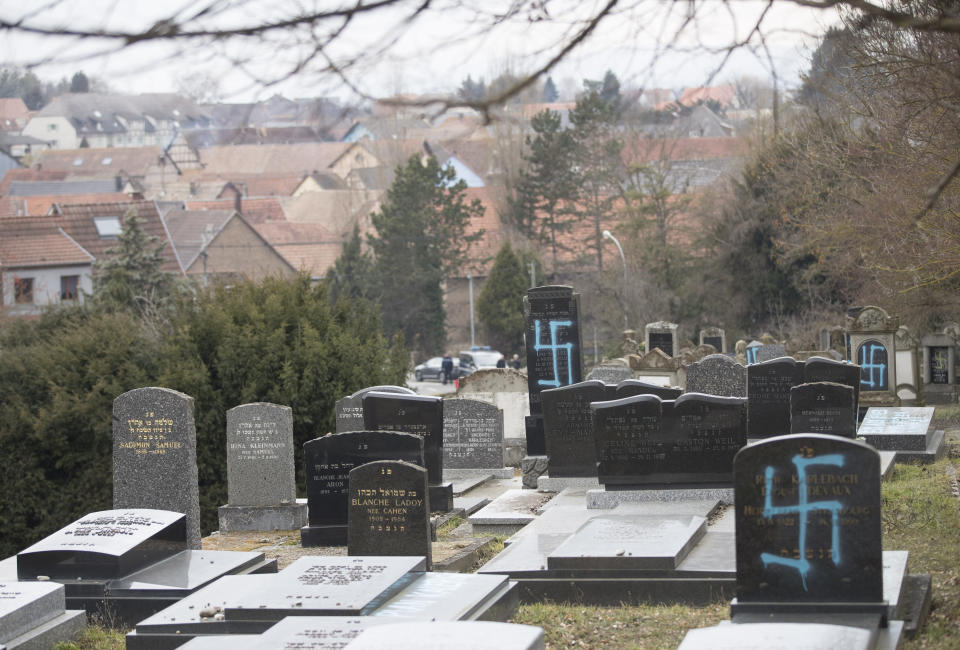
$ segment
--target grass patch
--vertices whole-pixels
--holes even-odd
[[[464,519],[458,515],[454,515],[445,521],[438,527],[436,532],[438,540],[444,538],[463,523],[464,523]]]
[[[75,641],[67,642],[62,642],[55,645],[55,650],[125,650],[125,630],[113,629],[97,624],[90,624]]]
[[[508,536],[499,535],[494,537],[492,541],[478,549],[478,557],[477,561],[470,572],[475,572],[504,549],[504,543]]]
[[[936,405],[933,421],[940,427],[960,427],[960,405]]]

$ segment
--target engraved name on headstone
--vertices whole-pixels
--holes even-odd
[[[492,404],[472,399],[452,399],[444,401],[443,447],[444,469],[503,468],[503,411]]]
[[[228,502],[232,505],[274,505],[294,502],[296,497],[293,439],[292,411],[290,407],[267,403],[250,403],[227,410],[227,456]]]
[[[335,404],[336,433],[352,431],[360,431],[364,429],[362,398],[367,392],[382,392],[406,394],[415,394],[415,392],[405,387],[389,385],[379,385],[365,388],[339,400]]]
[[[852,387],[832,382],[811,382],[792,387],[790,397],[791,419],[791,433],[820,433],[834,435],[852,439],[856,437],[856,422],[857,416],[854,404],[854,391]]]
[[[748,436],[752,438],[766,438],[790,433],[790,389],[802,382],[803,367],[790,357],[782,357],[776,359],[752,364],[747,367],[748,425]]]
[[[596,457],[592,418],[590,408],[591,402],[604,401],[609,394],[607,385],[599,381],[586,381],[571,385],[542,391],[541,396],[543,407],[549,474],[551,478],[564,477],[585,477],[596,476]],[[614,386],[608,386],[612,392]]]

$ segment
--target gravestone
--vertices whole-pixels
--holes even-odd
[[[567,386],[542,391],[541,396],[543,408],[549,473],[551,479],[562,477],[596,477],[596,458],[592,419],[590,407],[591,402],[604,401],[615,388],[598,381],[585,381]]]
[[[227,456],[228,504],[218,509],[220,531],[225,532],[251,530],[295,530],[306,524],[306,504],[297,504],[294,459],[292,411],[290,407],[266,403],[250,403],[227,410]]]
[[[791,433],[817,433],[834,435],[852,439],[857,437],[857,413],[854,400],[854,391],[852,387],[832,382],[811,382],[792,387],[790,394],[790,419]]]
[[[699,343],[702,345],[712,345],[718,353],[726,354],[727,351],[725,333],[724,329],[716,327],[708,327],[700,330],[699,335]]]
[[[901,452],[911,452],[918,461],[922,455],[938,455],[942,446],[943,432],[935,430],[932,424],[935,407],[870,407],[867,412],[859,428],[858,435],[876,449],[883,451],[897,451],[899,457]]]
[[[725,354],[713,354],[689,365],[686,372],[686,392],[693,393],[700,393],[731,397],[747,397],[747,369]]]
[[[776,614],[818,614],[841,613],[877,614],[885,619],[888,608],[883,600],[879,454],[865,443],[832,436],[812,434],[784,436],[766,440],[742,449],[734,460],[737,591],[731,613]]]
[[[238,594],[226,602],[223,611],[225,621],[278,621],[288,616],[338,615],[345,616],[368,615],[379,605],[378,599],[387,599],[402,589],[412,577],[409,573],[425,571],[424,557],[322,556],[306,556],[297,560],[274,576],[264,576],[256,582],[257,589],[241,589]]]
[[[855,408],[859,407],[860,382],[861,370],[858,366],[847,361],[842,361],[818,357],[811,357],[804,362],[803,369],[803,383],[822,382],[832,382],[850,386],[854,392],[854,400]]]
[[[752,364],[747,367],[748,427],[748,438],[766,438],[790,433],[790,389],[802,382],[803,367],[790,357],[783,357],[776,359]]]
[[[65,580],[119,578],[139,569],[186,550],[186,527],[184,514],[170,511],[131,508],[90,513],[17,554],[17,575],[19,580],[36,580],[38,576]]]
[[[401,461],[374,461],[352,469],[349,475],[348,536],[348,556],[425,556],[427,570],[431,569],[432,562],[430,524],[426,470],[419,466]]]
[[[762,344],[756,351],[756,362],[759,363],[786,356],[786,349],[785,345],[778,343]]]
[[[770,622],[734,625],[723,622],[717,626],[690,630],[677,650],[732,650],[755,649],[800,650],[871,650],[877,647],[873,630],[842,625],[806,622]]]
[[[460,380],[456,394],[457,398],[475,399],[493,404],[503,412],[504,434],[504,466],[513,467],[520,467],[523,458],[526,454],[526,433],[525,422],[530,413],[529,406],[529,396],[526,372],[512,368],[480,370]]]
[[[580,312],[579,297],[570,286],[544,286],[529,289],[524,299],[526,361],[530,414],[526,420],[527,456],[541,456],[546,454],[546,445],[543,429],[541,391],[577,383],[583,381],[582,338],[580,324]]]
[[[303,446],[309,519],[309,524],[301,529],[301,545],[306,546],[347,545],[348,499],[348,484],[349,472],[356,467],[377,460],[398,460],[423,465],[424,438],[413,434],[385,431],[356,431],[329,435],[306,442]]]
[[[665,386],[661,386],[638,380],[631,379],[622,381],[616,385],[613,395],[609,395],[609,388],[607,399],[619,399],[639,395],[655,395],[664,400],[672,400],[677,398],[683,393],[682,389]]]
[[[586,377],[585,381],[599,381],[610,384],[616,384],[625,380],[631,380],[633,377],[631,370],[625,366],[617,364],[611,364],[607,365],[599,365],[594,367]]]
[[[117,397],[113,404],[113,509],[143,508],[181,512],[186,515],[188,549],[200,549],[199,496],[193,397],[165,388],[148,387],[131,390]]]
[[[545,646],[543,629],[534,626],[485,621],[463,621],[459,622],[409,622],[368,627],[348,646],[349,650],[380,650],[387,648],[394,650],[448,650],[461,647],[466,650],[543,650]]]
[[[950,333],[949,328],[938,334],[930,334],[921,338],[922,356],[923,393],[926,404],[948,404],[957,402],[956,373],[956,349],[957,341]],[[898,385],[903,383],[899,377],[895,380]]]
[[[660,321],[653,323],[648,323],[645,327],[646,349],[648,353],[655,348],[659,348],[668,357],[676,357],[679,350],[678,337],[678,324]]]
[[[731,398],[690,393],[673,400],[662,400],[650,394],[591,404],[598,462],[598,479],[604,485],[622,488],[629,486],[719,486],[732,484],[732,458],[746,442],[746,401],[742,398]]]
[[[503,455],[503,447],[504,413],[491,403],[470,399],[451,399],[444,402],[443,421],[443,463],[444,471],[449,473],[453,470],[493,470],[504,474]],[[514,472],[507,467],[505,478],[511,478]]]
[[[364,430],[362,399],[363,395],[369,392],[381,392],[407,394],[415,394],[415,392],[405,387],[389,385],[379,385],[365,388],[339,400],[335,404],[336,433]]]
[[[902,325],[898,328],[895,338],[895,350],[897,374],[896,379],[897,394],[901,401],[901,406],[917,406],[923,399],[923,365],[920,341],[915,337],[907,326]]]
[[[847,317],[846,329],[850,348],[851,359],[857,363],[861,370],[859,405],[861,409],[873,406],[899,406],[899,400],[896,389],[896,333],[899,327],[899,319],[888,315],[882,308],[869,306],[856,310],[851,310],[851,315]]]
[[[0,582],[0,647],[35,648],[49,648],[70,640],[86,626],[86,614],[81,610],[66,610],[64,585],[48,582]]]
[[[424,438],[424,466],[427,470],[430,489],[429,503],[434,512],[449,512],[453,507],[453,494],[452,483],[443,481],[443,401],[440,397],[383,393],[375,392],[366,393],[363,397],[364,418],[367,430],[396,431],[418,435]]]

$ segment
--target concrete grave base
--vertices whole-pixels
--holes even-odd
[[[588,489],[601,487],[597,477],[562,477],[540,476],[537,480],[536,490],[544,492],[560,492],[567,488],[576,489]]]
[[[44,650],[55,647],[58,643],[73,640],[87,625],[86,613],[82,610],[64,610],[62,613],[15,638],[5,641],[1,646],[11,650],[15,648],[23,650]]]
[[[457,481],[459,479],[467,479],[475,477],[491,477],[499,479],[506,479],[513,478],[515,471],[513,467],[504,467],[502,468],[464,469],[444,469],[443,475],[445,480]]]
[[[252,531],[295,530],[304,526],[307,522],[307,508],[305,504],[294,503],[270,506],[242,506],[226,505],[218,507],[219,529],[225,532]]]

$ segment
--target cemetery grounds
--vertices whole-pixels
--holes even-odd
[[[903,649],[960,649],[960,406],[937,406],[934,423],[946,430],[946,452],[943,459],[929,465],[896,465],[893,477],[882,485],[884,549],[908,550],[911,572],[932,574],[933,596],[931,611],[923,631],[914,639],[904,641]],[[558,603],[522,604],[510,622],[538,625],[544,629],[548,648],[676,649],[689,629],[714,625],[729,618],[729,602],[720,601],[704,607],[649,604],[639,606],[605,607]],[[57,650],[124,650],[126,629],[113,629],[107,623],[88,627],[83,637],[75,642],[58,644]],[[298,555],[310,553],[310,549],[302,549],[296,539],[280,540],[265,538],[266,533],[253,533],[243,550],[258,550],[278,557],[283,566]],[[439,529],[439,540],[454,534],[455,526],[449,525]]]

